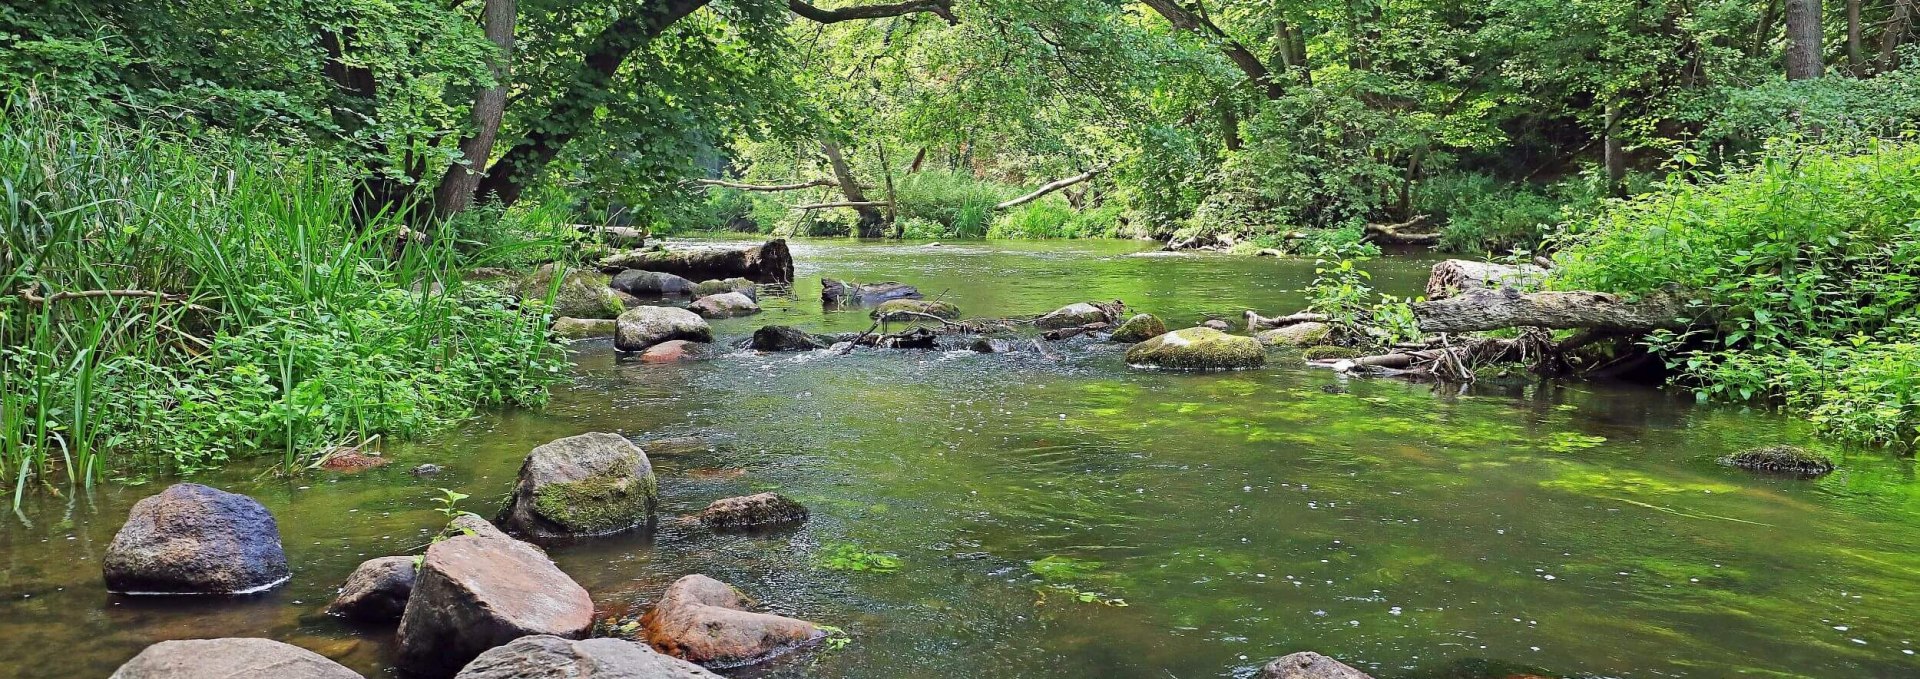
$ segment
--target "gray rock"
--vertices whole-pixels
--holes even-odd
[[[403,613],[415,581],[415,556],[390,556],[372,559],[362,563],[353,571],[328,609],[328,614],[364,622],[397,622]]]
[[[1210,319],[1201,323],[1201,327],[1208,328],[1223,332],[1229,332],[1232,326],[1226,321],[1218,319]]]
[[[1372,679],[1369,675],[1329,657],[1311,651],[1295,653],[1273,660],[1262,668],[1257,679]]]
[[[703,281],[695,285],[692,291],[693,296],[698,298],[732,292],[741,294],[757,302],[757,284],[745,278],[734,277],[730,278]]]
[[[677,275],[634,269],[626,269],[613,276],[609,284],[614,290],[638,297],[682,296],[692,294],[695,286],[693,282]]]
[[[1040,317],[1035,320],[1035,326],[1042,329],[1060,329],[1112,321],[1105,310],[1089,302],[1081,302],[1062,307]]]
[[[616,350],[632,352],[641,351],[656,344],[676,339],[698,342],[712,342],[712,332],[706,321],[694,312],[673,307],[643,306],[631,309],[621,314],[617,321],[615,344]]]
[[[816,336],[793,327],[781,325],[768,325],[755,330],[748,347],[754,350],[768,352],[808,351],[827,347],[829,343]]]
[[[622,639],[599,638],[576,641],[548,635],[523,637],[480,654],[457,675],[455,679],[721,679],[717,675],[691,663],[656,652],[646,644]]]
[[[1263,331],[1256,336],[1261,343],[1272,346],[1283,346],[1302,347],[1327,344],[1331,334],[1331,325],[1319,322],[1302,322]]]
[[[872,318],[880,320],[922,320],[911,314],[923,314],[942,319],[951,320],[959,318],[961,311],[956,305],[942,301],[932,301],[916,299],[893,299],[881,303],[869,314]]]
[[[701,297],[690,305],[689,309],[703,317],[710,319],[739,317],[759,313],[761,309],[754,300],[739,292],[727,292]]]
[[[553,333],[560,337],[570,339],[586,339],[614,337],[618,326],[617,320],[612,319],[580,319],[568,317],[555,318],[552,327]]]
[[[485,651],[528,635],[549,635],[571,639],[584,638],[592,625],[593,607],[587,592],[556,567],[542,551],[516,539],[463,534],[429,546],[398,629],[398,664],[407,671],[425,677],[449,677]]]
[[[443,533],[447,537],[453,537],[459,535],[474,535],[504,539],[513,539],[485,518],[470,512],[461,512],[451,520]]]
[[[785,524],[804,522],[810,517],[807,508],[796,501],[776,493],[768,492],[747,496],[727,498],[714,501],[700,514],[700,520],[707,526],[717,529],[750,529]]]
[[[1113,331],[1110,337],[1111,341],[1121,343],[1137,343],[1168,332],[1162,321],[1153,315],[1142,313],[1129,318]]]
[[[972,351],[979,353],[1009,353],[1015,350],[1015,344],[1007,339],[989,338],[979,338],[974,341],[970,347]]]
[[[922,299],[922,294],[913,286],[891,281],[868,284],[848,282],[827,278],[822,278],[823,289],[822,298],[824,305],[831,308],[846,307],[871,306],[895,299]]]
[[[262,591],[284,582],[291,577],[275,519],[261,504],[249,497],[183,482],[138,502],[108,548],[103,561],[103,575],[109,591],[133,594],[235,594]]]
[[[164,641],[149,646],[114,672],[109,679],[361,679],[358,674],[312,651],[276,641],[260,638],[220,638]]]
[[[510,530],[534,537],[552,537],[607,534],[632,528],[650,521],[657,505],[657,481],[649,460],[641,448],[619,435],[610,433],[588,433],[555,440],[532,450],[524,460],[513,495],[500,520]]]
[[[425,463],[414,468],[411,473],[417,476],[432,476],[440,473],[444,470],[440,465],[429,463]]]
[[[1249,337],[1229,335],[1212,329],[1195,327],[1159,335],[1134,345],[1126,353],[1126,363],[1134,366],[1193,371],[1224,370],[1257,367],[1265,363],[1265,353],[1259,342]]]

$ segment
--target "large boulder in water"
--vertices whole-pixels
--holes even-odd
[[[501,516],[503,526],[528,536],[549,537],[608,534],[648,523],[657,507],[657,479],[643,450],[617,433],[587,433],[556,440],[533,449],[524,460],[513,495]]]
[[[274,517],[261,504],[250,497],[191,483],[180,483],[135,503],[127,520],[108,547],[103,562],[103,574],[109,591],[134,594],[232,594],[262,591],[288,580],[290,572]]]
[[[1128,319],[1112,332],[1109,340],[1121,343],[1137,343],[1167,332],[1165,325],[1159,318],[1150,314],[1136,314]]]
[[[164,641],[149,646],[114,672],[109,679],[360,679],[358,674],[312,651],[273,640],[260,638],[220,638]]]
[[[731,318],[759,313],[761,309],[754,300],[739,292],[727,292],[703,297],[690,304],[689,309],[707,319]]]
[[[1721,458],[1723,464],[1751,470],[1810,477],[1823,475],[1834,470],[1834,464],[1826,457],[1792,445],[1775,445],[1747,450]]]
[[[422,561],[416,583],[400,623],[398,633],[398,664],[408,672],[425,677],[447,677],[486,651],[525,636],[548,635],[572,639],[584,638],[592,626],[593,606],[587,592],[553,564],[543,552],[529,544],[508,538],[463,534],[431,545]]]
[[[1372,679],[1370,676],[1352,667],[1326,656],[1311,651],[1295,653],[1273,660],[1262,668],[1256,679]]]
[[[914,314],[923,314],[946,320],[958,319],[961,310],[954,304],[942,301],[932,301],[916,299],[895,299],[883,302],[870,313],[871,317],[878,320],[921,320]]]
[[[609,286],[608,277],[597,272],[577,269],[567,271],[559,282],[553,304],[553,313],[557,316],[594,319],[613,318],[623,313],[624,305]],[[558,275],[554,264],[546,264],[521,281],[517,295],[523,299],[542,299],[554,288],[554,277]]]
[[[741,294],[757,302],[757,284],[745,278],[735,277],[702,281],[693,287],[692,294],[697,298],[732,292]]]
[[[397,621],[403,613],[415,581],[416,558],[409,556],[390,556],[372,559],[361,563],[349,577],[328,609],[329,614],[353,620],[367,622],[386,622]]]
[[[1322,322],[1302,322],[1288,325],[1260,332],[1257,337],[1261,343],[1271,346],[1303,347],[1327,344],[1331,339],[1333,326]]]
[[[891,281],[868,284],[853,283],[822,277],[822,300],[825,306],[834,308],[841,307],[870,306],[896,299],[921,299],[922,295],[918,289],[910,285]]]
[[[1265,353],[1259,342],[1249,337],[1230,335],[1212,329],[1195,327],[1166,333],[1136,344],[1127,351],[1125,360],[1129,365],[1178,370],[1227,370],[1257,367],[1265,363]]]
[[[748,496],[726,498],[714,501],[700,514],[701,522],[711,528],[726,530],[740,530],[803,522],[809,518],[809,509],[795,501],[772,491]]]
[[[695,284],[687,279],[673,274],[633,269],[627,269],[613,276],[609,284],[612,289],[638,297],[655,297],[688,295],[693,293]]]
[[[617,330],[617,321],[613,319],[580,319],[568,317],[555,318],[551,327],[553,334],[564,339],[582,339],[605,338],[614,336]]]
[[[758,351],[771,352],[804,351],[826,348],[830,344],[811,334],[793,327],[781,325],[767,325],[756,330],[750,341],[749,348]]]
[[[656,652],[645,644],[623,639],[607,638],[573,640],[547,635],[526,636],[482,653],[457,674],[455,679],[722,679],[700,666]]]
[[[659,343],[675,339],[699,342],[712,342],[711,328],[699,315],[685,309],[655,306],[641,306],[624,312],[618,317],[615,338],[615,349],[629,352],[640,351]]]
[[[1035,326],[1042,329],[1062,329],[1098,323],[1112,322],[1113,318],[1106,309],[1089,302],[1081,302],[1062,307],[1040,317],[1034,321]]]
[[[696,574],[683,577],[670,586],[657,605],[641,618],[647,638],[660,652],[708,666],[730,666],[760,661],[824,636],[824,632],[811,622],[748,611],[753,601],[729,585],[703,575]]]

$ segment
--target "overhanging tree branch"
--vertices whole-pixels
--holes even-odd
[[[800,0],[789,0],[788,6],[791,11],[800,16],[819,23],[828,24],[845,21],[893,17],[916,13],[931,13],[941,17],[951,25],[959,23],[951,12],[951,0],[910,0],[892,4],[852,6],[834,9],[824,9]]]
[[[1143,4],[1153,9],[1177,29],[1191,32],[1218,43],[1219,48],[1249,79],[1262,88],[1266,98],[1276,99],[1284,94],[1284,85],[1272,76],[1268,68],[1249,48],[1235,40],[1211,20],[1188,9],[1175,0],[1142,0]]]
[[[1107,169],[1105,165],[1099,165],[1083,173],[1051,182],[1028,194],[995,205],[995,210],[1003,210],[1019,206],[1036,200],[1050,193],[1087,181]]]

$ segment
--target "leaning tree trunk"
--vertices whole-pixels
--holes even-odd
[[[497,50],[488,60],[488,67],[495,84],[477,93],[471,113],[475,126],[474,134],[459,143],[464,162],[450,165],[436,191],[434,210],[436,216],[446,218],[464,211],[472,201],[473,195],[481,180],[481,172],[489,160],[504,116],[513,52],[517,0],[486,0],[483,9],[483,31]]]
[[[1786,75],[1789,80],[1795,80],[1819,78],[1823,73],[1821,0],[1787,0],[1785,13],[1788,42],[1786,50]]]
[[[793,260],[784,239],[776,239],[751,248],[708,247],[676,250],[635,250],[611,255],[599,261],[599,269],[608,272],[636,269],[677,275],[696,282],[710,280],[740,277],[763,283],[791,283],[794,276]]]
[[[1516,327],[1536,327],[1554,329],[1591,329],[1625,333],[1643,333],[1661,329],[1680,330],[1692,325],[1695,320],[1681,299],[1664,295],[1652,296],[1639,300],[1628,300],[1612,294],[1582,291],[1521,294],[1512,290],[1497,291],[1480,289],[1441,299],[1413,305],[1412,310],[1421,331],[1430,333],[1483,331]]]
[[[1456,259],[1449,259],[1434,265],[1425,289],[1428,300],[1440,300],[1466,291],[1505,288],[1528,289],[1537,288],[1543,282],[1546,271],[1538,266],[1528,265],[1507,265]]]
[[[846,200],[857,213],[856,235],[861,238],[876,238],[885,236],[882,228],[886,220],[880,210],[870,204],[839,147],[837,143],[829,141],[822,144],[822,151],[828,160],[834,176]]]

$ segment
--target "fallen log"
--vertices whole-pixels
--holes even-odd
[[[1450,259],[1433,265],[1425,290],[1428,300],[1440,300],[1469,290],[1510,288],[1529,290],[1538,288],[1545,279],[1546,271],[1534,265],[1507,265],[1456,259]]]
[[[1394,224],[1382,224],[1370,223],[1365,226],[1363,241],[1379,244],[1412,245],[1431,245],[1438,244],[1443,236],[1439,233],[1416,233],[1411,230],[1427,227],[1430,220],[1429,215],[1418,215],[1405,222]]]
[[[1323,323],[1328,321],[1328,315],[1304,311],[1288,315],[1275,317],[1261,317],[1255,311],[1247,310],[1244,315],[1248,329],[1252,331],[1271,329],[1309,322],[1318,322]]]
[[[1672,295],[1656,295],[1637,300],[1630,300],[1611,294],[1583,291],[1522,293],[1509,289],[1500,291],[1477,289],[1443,299],[1413,304],[1411,309],[1421,331],[1430,333],[1483,331],[1514,327],[1534,327],[1554,329],[1594,329],[1625,333],[1643,333],[1661,329],[1680,330],[1692,325],[1696,320],[1682,300]]]
[[[696,282],[737,277],[746,278],[758,283],[792,283],[794,275],[794,263],[784,239],[775,239],[761,245],[747,248],[729,247],[705,247],[670,250],[632,250],[613,254],[600,260],[599,267],[603,272],[612,273],[628,269],[637,269],[677,275]]]

